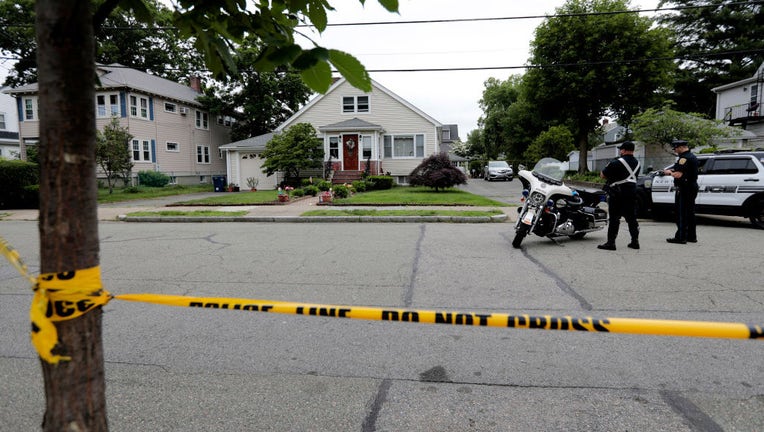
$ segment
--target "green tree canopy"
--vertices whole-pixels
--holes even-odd
[[[551,157],[563,161],[568,160],[568,154],[576,148],[575,143],[575,138],[568,128],[564,126],[552,126],[537,137],[523,155],[525,160],[534,162],[546,157]]]
[[[676,102],[676,109],[686,112],[697,112],[710,116],[714,115],[715,97],[712,88],[753,76],[764,60],[764,14],[762,3],[753,1],[733,2],[726,0],[662,0],[659,7],[681,7],[682,9],[661,15],[658,21],[661,25],[674,31],[676,42],[676,55],[680,60],[680,69],[671,99]]]
[[[309,98],[312,92],[303,82],[299,74],[285,67],[281,67],[272,72],[262,72],[254,70],[250,66],[260,54],[260,42],[249,36],[243,45],[235,51],[234,56],[238,71],[221,81],[212,82],[202,100],[213,114],[221,114],[230,116],[236,119],[232,127],[232,142],[270,132],[294,114]]]
[[[107,182],[110,194],[112,193],[114,184],[117,178],[122,177],[126,182],[133,165],[129,145],[130,141],[133,137],[126,128],[121,127],[118,118],[112,118],[111,122],[104,127],[103,132],[96,130],[96,161],[98,165],[107,177]]]
[[[687,140],[691,147],[706,146],[713,146],[715,138],[733,137],[740,134],[740,130],[736,128],[725,126],[722,121],[705,119],[702,114],[694,113],[685,113],[672,109],[667,105],[659,109],[651,108],[636,116],[631,126],[635,139],[648,144],[657,144],[666,146],[676,139]]]
[[[633,115],[656,103],[658,92],[663,91],[671,84],[671,75],[675,68],[671,61],[670,34],[665,29],[652,27],[652,20],[635,14],[591,14],[597,12],[615,12],[629,9],[628,0],[569,0],[556,11],[556,15],[545,20],[536,30],[532,45],[531,68],[526,75],[527,95],[531,104],[542,113],[544,119],[552,124],[567,124],[575,136],[582,160],[586,160],[588,149],[588,134],[597,128],[601,117],[607,113],[614,113],[623,125],[628,125]],[[581,164],[580,170],[586,170],[586,164]]]
[[[262,166],[264,172],[269,177],[278,171],[284,172],[286,179],[290,180],[299,178],[301,170],[311,168],[321,168],[324,155],[323,146],[313,126],[308,123],[299,123],[290,127],[280,134],[275,135],[266,145],[266,149],[261,156],[265,159]]]
[[[508,155],[513,138],[509,132],[510,112],[511,106],[519,99],[520,91],[521,75],[512,75],[505,82],[492,77],[485,81],[483,95],[479,102],[483,114],[478,122],[483,131],[483,143],[486,159],[496,159],[501,154]]]

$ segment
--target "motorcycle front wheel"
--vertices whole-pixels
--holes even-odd
[[[516,229],[516,232],[512,245],[515,248],[520,248],[522,242],[525,236],[528,234],[529,230],[529,226],[522,224]]]

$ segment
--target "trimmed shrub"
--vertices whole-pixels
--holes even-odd
[[[313,185],[308,185],[303,188],[304,192],[306,195],[317,196],[319,192],[319,188],[317,186]]]
[[[451,163],[446,153],[438,153],[427,158],[409,174],[409,183],[413,186],[424,186],[435,189],[435,191],[450,188],[459,184],[465,184],[467,180],[465,175]]]
[[[8,209],[39,208],[39,188],[38,165],[34,163],[18,160],[0,160],[0,191],[0,208]]]
[[[338,198],[346,198],[350,195],[350,191],[349,190],[346,186],[342,185],[336,185],[333,189],[333,194]]]
[[[394,185],[394,180],[392,176],[369,176],[366,180],[366,190],[382,190],[391,189]]]
[[[298,189],[294,189],[291,193],[292,196],[297,197],[301,197],[305,195],[305,193],[304,189],[300,188],[296,188]]]
[[[367,188],[366,182],[362,180],[357,180],[352,182],[353,189],[357,192],[365,192]]]
[[[155,171],[139,171],[138,176],[139,184],[144,186],[151,187],[163,187],[170,183],[170,177],[163,173]]]
[[[331,182],[324,180],[320,181],[316,185],[320,191],[328,191],[332,186]]]

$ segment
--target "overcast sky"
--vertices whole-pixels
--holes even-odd
[[[368,70],[483,67],[508,67],[525,65],[529,56],[529,47],[535,28],[544,20],[540,18],[470,22],[328,27],[322,35],[308,34],[320,45],[349,52],[358,58]],[[505,81],[511,74],[524,74],[524,68],[492,70],[435,72],[371,72],[372,79],[411,103],[443,124],[458,124],[460,138],[465,141],[468,133],[476,128],[481,112],[478,103],[482,96],[485,81],[491,76]],[[400,0],[399,15],[386,12],[376,0],[367,0],[364,8],[358,0],[336,0],[330,2],[337,10],[329,14],[329,24],[344,23],[533,16],[554,14],[556,8],[564,4],[565,0]],[[631,0],[632,9],[653,9],[657,7],[658,0]]]

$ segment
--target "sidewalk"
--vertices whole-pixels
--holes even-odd
[[[174,201],[189,199],[187,195],[173,199],[169,197],[162,199],[99,205],[98,210],[98,219],[102,221],[146,222],[443,222],[462,223],[513,222],[517,212],[514,207],[497,207],[505,213],[492,217],[433,216],[314,216],[310,217],[300,216],[306,211],[318,209],[382,209],[389,210],[404,209],[413,207],[397,206],[379,208],[374,206],[318,206],[318,197],[305,197],[286,204],[239,206],[167,206]],[[246,216],[220,217],[194,217],[180,216],[134,217],[127,214],[140,211],[156,212],[169,209],[183,211],[201,210],[238,211],[248,211]],[[37,220],[39,212],[35,209],[25,210],[4,210],[0,212],[9,214],[0,218],[0,220]],[[442,209],[458,211],[474,210],[489,210],[495,207],[416,206],[415,209]]]

